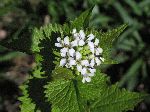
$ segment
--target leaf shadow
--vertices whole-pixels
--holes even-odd
[[[41,64],[43,72],[44,70],[45,72],[45,74],[46,78],[36,78],[30,79],[28,86],[29,84],[28,92],[29,90],[29,96],[36,105],[36,107],[35,111],[37,111],[39,108],[41,111],[42,112],[50,112],[51,110],[51,104],[49,104],[46,100],[44,92],[45,91],[44,87],[51,78],[51,74],[53,69],[54,69],[55,65],[54,66],[53,62],[55,58],[55,55],[53,53],[53,49],[55,46],[56,40],[58,36],[58,33],[56,33],[52,32],[50,38],[47,38],[46,35],[44,35],[46,38],[42,40],[41,41],[40,45],[38,45],[42,48],[39,54],[41,55],[43,60],[42,60]],[[34,75],[36,75],[35,73]]]
[[[55,59],[55,54],[54,56],[53,51],[55,47],[56,40],[59,35],[60,34],[52,32],[51,35],[51,37],[50,38],[46,38],[42,40],[39,46],[42,47],[42,48],[40,52],[40,54],[43,58],[42,65],[41,63],[43,71],[45,71],[45,75],[48,77],[50,77],[50,76],[52,72],[53,69],[54,71],[55,65],[53,62]]]
[[[36,105],[36,107],[35,111],[39,110],[38,109],[42,111],[40,112],[50,112],[51,110],[51,103],[50,105],[47,101],[46,103],[46,100],[44,92],[44,87],[42,86],[46,85],[46,84],[48,80],[49,79],[44,78],[42,79],[36,78],[34,78],[30,80],[29,85],[29,89],[28,87],[29,91],[28,89],[29,93],[29,96]]]

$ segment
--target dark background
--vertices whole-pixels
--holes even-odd
[[[58,23],[62,24],[66,21],[72,20],[84,11],[94,5],[95,5],[92,16],[90,25],[102,30],[102,31],[106,31],[120,25],[124,23],[128,23],[129,25],[125,31],[114,43],[112,57],[120,63],[116,65],[104,66],[103,72],[109,74],[111,79],[112,83],[119,81],[120,87],[124,87],[131,91],[145,92],[150,93],[150,75],[149,77],[150,69],[150,6],[150,0],[83,0],[20,0],[0,0],[0,41],[5,40],[10,43],[12,39],[15,40],[19,38],[25,38],[30,41],[32,34],[32,29],[45,25],[49,23]],[[16,98],[21,95],[21,91],[19,90],[19,86],[27,79],[29,71],[33,68],[36,64],[32,55],[28,55],[9,49],[0,46],[0,112],[17,112],[20,110],[18,108],[19,102]],[[149,112],[150,104],[150,97],[137,106],[135,109],[135,112]],[[30,43],[28,43],[28,48],[30,48]],[[20,46],[21,49],[25,46]]]

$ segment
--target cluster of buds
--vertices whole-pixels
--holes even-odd
[[[104,60],[104,59],[102,56],[103,49],[99,46],[99,39],[95,38],[95,34],[94,36],[91,32],[91,34],[86,35],[83,30],[80,30],[78,33],[76,29],[73,29],[72,34],[72,36],[67,36],[63,39],[62,40],[59,36],[57,39],[57,42],[59,42],[54,44],[56,45],[54,46],[62,48],[60,50],[61,59],[60,60],[60,66],[69,68],[73,70],[77,71],[77,74],[81,74],[83,77],[82,81],[83,83],[92,81],[91,80],[91,77],[94,76],[94,75],[96,71],[95,67],[100,65]]]

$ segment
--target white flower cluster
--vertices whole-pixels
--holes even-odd
[[[91,77],[94,76],[94,75],[96,71],[95,66],[96,66],[100,65],[103,60],[104,62],[104,58],[101,57],[101,55],[103,51],[103,49],[99,47],[99,41],[93,34],[89,34],[87,37],[83,30],[80,30],[78,33],[76,29],[73,29],[72,34],[73,35],[69,37],[67,36],[63,39],[62,40],[59,36],[57,39],[57,42],[59,43],[55,43],[55,47],[56,46],[61,48],[60,53],[62,58],[60,61],[60,66],[65,66],[65,67],[77,70],[83,77],[82,81],[83,83],[92,81],[91,80]]]

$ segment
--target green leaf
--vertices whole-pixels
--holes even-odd
[[[39,46],[39,45],[41,42],[43,40],[49,38],[47,39],[51,39],[52,32],[53,33],[54,33],[58,32],[62,34],[63,33],[62,28],[62,26],[57,24],[49,24],[45,26],[40,28],[41,29],[37,29],[35,28],[33,32],[32,41],[31,51],[35,53],[37,52],[41,52],[40,51],[43,47],[44,46]]]
[[[91,13],[93,9],[93,7],[89,9],[84,12],[77,18],[73,21],[71,23],[71,27],[74,28],[79,29],[83,28],[87,28],[89,26],[89,22],[91,15]]]
[[[130,92],[124,89],[118,89],[120,88],[116,85],[114,85],[108,88],[104,88],[102,92],[101,90],[101,95],[97,98],[98,100],[92,104],[91,108],[93,109],[90,109],[94,112],[122,112],[130,110],[133,110],[134,108],[138,103],[142,101],[142,100],[145,96],[145,95],[132,92]]]
[[[59,108],[55,106],[53,106],[51,111],[54,112],[61,112]]]
[[[62,26],[57,24],[49,24],[45,26],[40,28],[41,29],[34,29],[32,41],[31,51],[36,54],[35,59],[35,60],[37,64],[37,65],[34,72],[36,73],[32,74],[35,76],[33,77],[42,78],[45,74],[45,76],[49,77],[52,71],[55,67],[54,68],[54,63],[52,62],[56,61],[53,59],[55,59],[55,55],[53,53],[55,46],[55,42],[57,37],[60,36],[60,37],[63,36]]]
[[[53,70],[52,75],[53,79],[58,79],[62,78],[67,79],[71,79],[75,78],[75,77],[72,72],[72,71],[66,68],[61,67],[57,67]]]
[[[22,96],[18,98],[19,100],[20,102],[21,100],[21,105],[20,106],[21,112],[35,112],[34,109],[35,111],[36,104],[33,103],[31,98],[29,98],[29,94],[27,89],[28,87],[28,85],[24,85],[20,86],[21,91],[22,89],[23,96]]]
[[[33,32],[32,39],[32,44],[31,48],[32,52],[40,52],[40,48],[41,49],[39,46],[40,40],[42,40],[44,37],[43,33],[41,29],[39,31],[36,27]]]
[[[105,59],[104,64],[112,64],[117,63],[115,61],[111,59],[111,54],[113,42],[124,30],[127,26],[127,24],[123,24],[125,25],[122,25],[119,27],[115,29],[109,31],[105,33],[101,33],[101,32],[97,34],[97,38],[98,37],[100,41],[100,45],[103,49],[103,56]]]
[[[34,77],[39,78],[43,78],[45,77],[41,75],[45,75],[45,71],[42,71],[42,67],[38,65],[35,65],[37,66],[33,69],[32,73]]]
[[[79,77],[75,80],[60,79],[55,81],[49,82],[45,87],[45,93],[48,100],[52,105],[53,106],[55,111],[58,110],[62,112],[85,112],[89,111],[94,112],[121,112],[129,110],[133,110],[134,106],[138,104],[142,99],[146,97],[146,95],[133,92],[130,92],[124,89],[120,89],[117,84],[110,86],[110,84],[109,77],[104,74],[100,73],[97,69],[96,76],[92,77],[92,81],[89,83],[85,83],[85,84],[81,82],[81,78]]]
[[[51,107],[52,106],[45,101],[46,100],[44,96],[44,90],[43,86],[47,83],[47,79],[46,78],[38,79],[40,78],[30,77],[30,79],[28,79],[28,81],[19,88],[22,90],[23,94],[23,96],[19,97],[20,102],[21,100],[21,104],[20,106],[21,112],[50,112]]]
[[[133,92],[130,92],[124,89],[120,89],[117,84],[110,86],[110,82],[108,77],[106,75],[99,72],[97,72],[95,77],[94,75],[93,79],[92,77],[92,82],[84,84],[82,83],[78,83],[79,92],[81,97],[89,102],[89,107],[91,111],[92,112],[123,112],[129,110],[133,110],[134,106],[142,100],[142,99],[147,96],[145,94],[141,94]]]
[[[46,96],[48,100],[48,101],[52,103],[52,106],[57,107],[62,111],[60,112],[85,112],[84,109],[84,103],[82,103],[82,102],[77,91],[76,92],[76,87],[75,82],[71,81],[72,80],[68,80],[60,79],[62,80],[58,80],[51,82],[49,82],[45,87],[46,90],[45,91]]]
[[[83,84],[81,81],[81,79],[79,79],[78,88],[79,86],[79,92],[82,97],[87,100],[93,100],[97,99],[97,98],[101,93],[104,88],[107,88],[107,83],[110,83],[109,76],[108,78],[105,74],[101,74],[98,72],[97,71],[94,77],[92,77],[92,81],[89,83]]]

